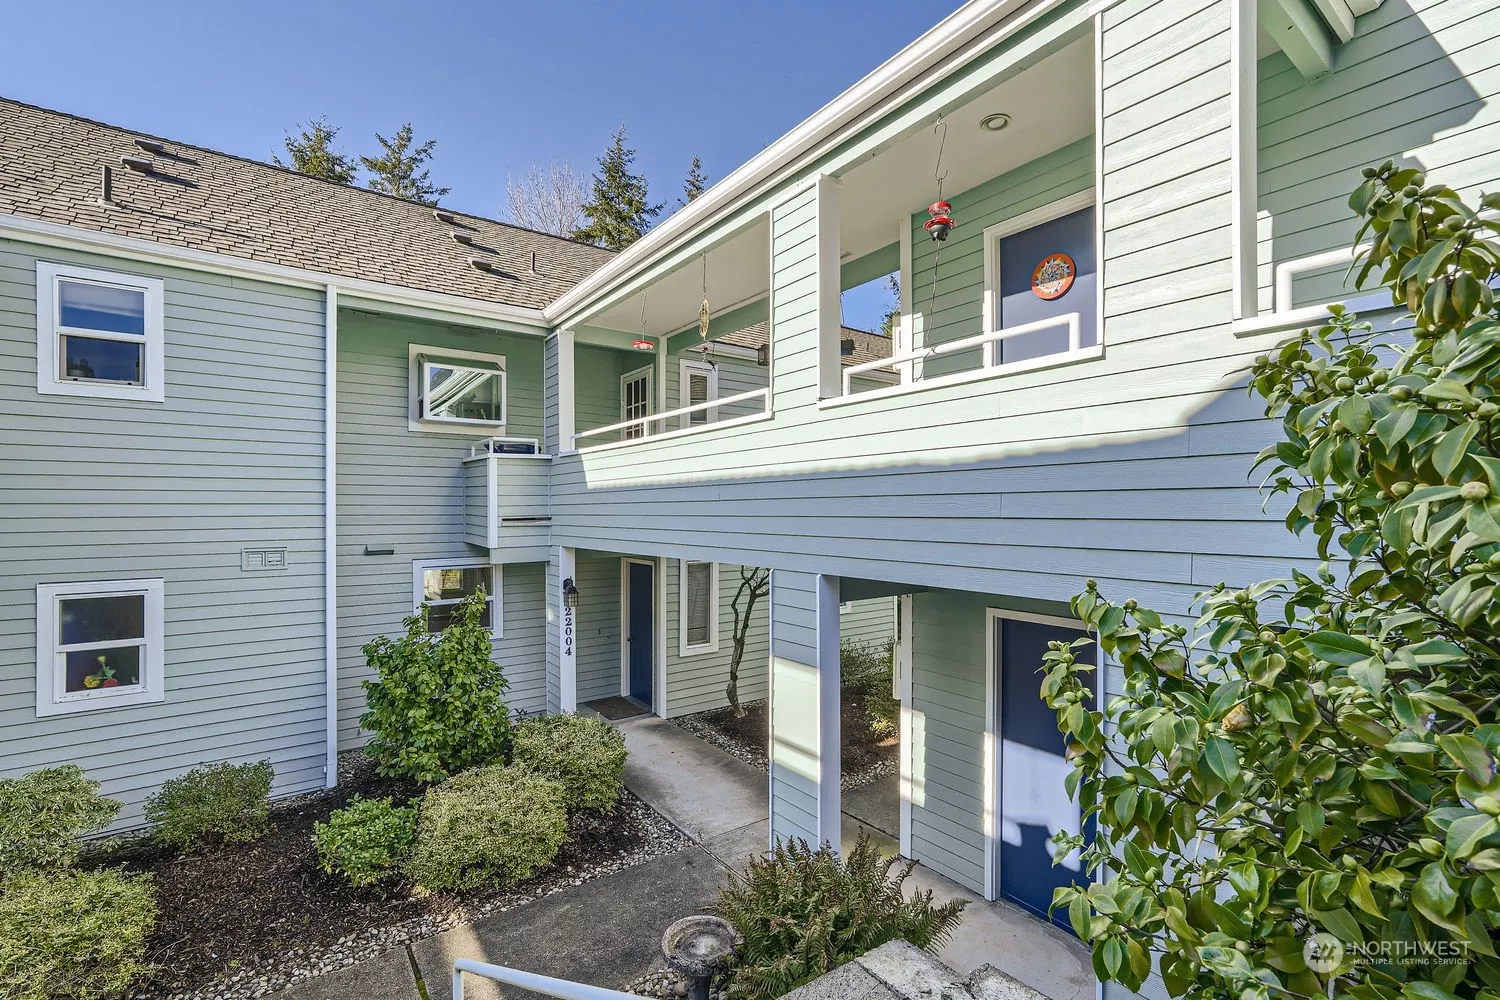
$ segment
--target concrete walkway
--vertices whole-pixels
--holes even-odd
[[[619,723],[629,749],[625,785],[692,838],[697,846],[567,889],[275,993],[273,1000],[421,1000],[418,974],[431,1000],[447,997],[453,959],[467,957],[614,989],[660,966],[660,933],[676,918],[705,910],[714,901],[728,869],[767,849],[769,843],[768,778],[762,772],[665,721],[647,717]],[[958,932],[936,957],[964,976],[989,963],[1053,1000],[1093,1000],[1095,987],[1086,948],[1068,935],[1004,903],[986,903],[964,888],[918,865],[908,885],[932,890],[939,901],[961,897],[971,901]],[[892,847],[900,817],[892,780],[873,782],[849,793],[844,820],[846,847],[863,827]],[[465,994],[473,1000],[496,1000],[503,995],[496,984],[468,977]],[[531,995],[507,988],[503,1000]]]

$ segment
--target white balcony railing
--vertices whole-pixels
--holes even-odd
[[[465,1000],[464,975],[468,974],[561,1000],[640,1000],[637,996],[614,990],[527,972],[511,968],[461,958],[455,960],[452,978],[452,1000]]]
[[[591,446],[596,448],[623,445],[682,436],[764,419],[771,415],[769,386],[746,392],[628,420],[572,434],[572,445],[575,450],[583,450],[579,442],[589,438],[639,429],[638,435],[614,442],[606,442]],[[729,419],[711,420],[663,433],[652,434],[652,424],[666,425],[669,421],[696,413],[712,410],[719,410],[758,399],[764,401],[761,410]]]
[[[882,368],[897,367],[979,347],[984,347],[983,370],[1006,368],[1000,361],[996,345],[1006,340],[1050,329],[1066,328],[1068,332],[1068,346],[1066,352],[1058,352],[1059,356],[1079,351],[1081,347],[1081,328],[1080,313],[1073,312],[910,351],[846,367],[843,371],[843,395],[852,395],[852,380],[857,374]],[[914,370],[911,381],[916,381],[921,377]]]

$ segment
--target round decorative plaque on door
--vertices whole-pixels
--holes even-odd
[[[1059,252],[1048,255],[1039,262],[1032,275],[1032,291],[1038,297],[1044,300],[1055,300],[1067,293],[1074,283],[1076,276],[1076,264],[1069,254]]]

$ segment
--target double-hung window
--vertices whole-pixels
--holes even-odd
[[[164,586],[161,579],[37,585],[37,716],[47,716],[163,701]]]
[[[683,359],[680,368],[680,406],[685,407],[707,403],[718,397],[718,372],[715,366],[707,362]],[[681,428],[705,425],[714,421],[717,415],[716,408],[707,407],[682,415],[679,419]]]
[[[483,587],[486,594],[486,603],[480,622],[497,637],[502,635],[500,592],[502,581],[500,568],[484,562],[470,561],[425,561],[414,564],[414,606],[428,605],[428,631],[435,633],[443,631],[456,618],[459,603]]]
[[[680,654],[685,655],[715,651],[718,647],[718,565],[710,562],[682,560],[681,565],[680,590]]]
[[[160,402],[164,400],[163,283],[160,279],[113,273],[40,261],[37,266],[37,392],[52,395],[75,395]]]

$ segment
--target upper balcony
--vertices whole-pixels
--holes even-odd
[[[465,541],[489,551],[492,562],[545,561],[548,557],[548,534],[551,522],[549,479],[552,456],[541,453],[538,439],[492,438],[473,444],[463,463]]]

